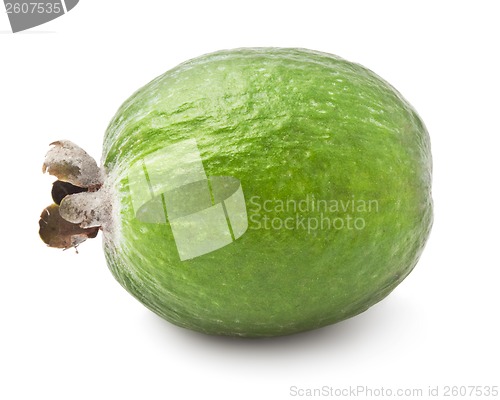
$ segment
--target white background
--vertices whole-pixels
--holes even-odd
[[[362,1],[165,1],[83,0],[67,15],[24,33],[12,34],[1,3],[0,22],[1,242],[0,311],[0,399],[7,399],[279,399],[293,398],[291,388],[366,386],[391,389],[440,387],[441,399],[445,385],[500,385],[499,316],[499,201],[500,15],[494,2]],[[260,340],[250,340],[210,337],[178,328],[158,318],[125,292],[107,270],[99,239],[81,245],[79,253],[46,248],[38,237],[38,215],[50,201],[51,177],[42,175],[41,164],[50,142],[62,138],[73,140],[99,159],[103,132],[117,108],[132,92],[166,70],[191,57],[216,50],[244,46],[280,46],[305,47],[332,53],[367,66],[397,87],[417,109],[431,132],[434,160],[435,225],[429,242],[417,268],[388,298],[360,316],[330,327],[289,337]]]

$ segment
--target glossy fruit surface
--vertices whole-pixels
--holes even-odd
[[[212,334],[251,336],[284,335],[328,325],[360,313],[386,296],[409,274],[417,262],[432,226],[431,157],[428,133],[416,112],[393,87],[366,68],[329,54],[302,49],[250,48],[217,52],[188,61],[158,77],[131,96],[118,111],[107,129],[104,142],[103,161],[113,200],[113,221],[103,243],[109,268],[120,283],[143,304],[167,320],[184,327]],[[208,185],[209,204],[200,206],[204,185]],[[221,193],[216,194],[217,181],[209,177],[223,177]],[[207,212],[224,210],[222,222]]]

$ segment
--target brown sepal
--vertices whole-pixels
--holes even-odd
[[[50,247],[67,249],[72,247],[76,247],[87,239],[96,237],[100,227],[82,228],[77,224],[70,223],[61,217],[59,211],[59,206],[54,203],[43,210],[39,222],[39,233],[42,240]]]

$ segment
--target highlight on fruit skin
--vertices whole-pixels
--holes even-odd
[[[416,266],[432,227],[432,162],[429,135],[416,111],[395,88],[367,68],[327,53],[295,48],[244,48],[211,53],[180,64],[139,89],[121,106],[105,131],[101,165],[81,148],[65,139],[53,143],[42,168],[57,177],[52,189],[54,203],[42,211],[39,234],[48,246],[66,249],[77,246],[101,232],[107,264],[115,279],[142,304],[163,318],[179,326],[209,334],[252,337],[288,335],[332,324],[359,314],[386,297]]]

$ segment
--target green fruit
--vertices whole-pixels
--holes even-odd
[[[388,295],[414,269],[432,226],[431,157],[428,133],[414,109],[392,86],[365,68],[332,55],[303,49],[250,48],[216,52],[184,63],[153,80],[130,97],[117,112],[106,132],[103,151],[104,191],[112,209],[103,225],[105,254],[110,270],[121,285],[152,311],[179,326],[211,334],[247,336],[285,335],[331,324],[359,314]]]

